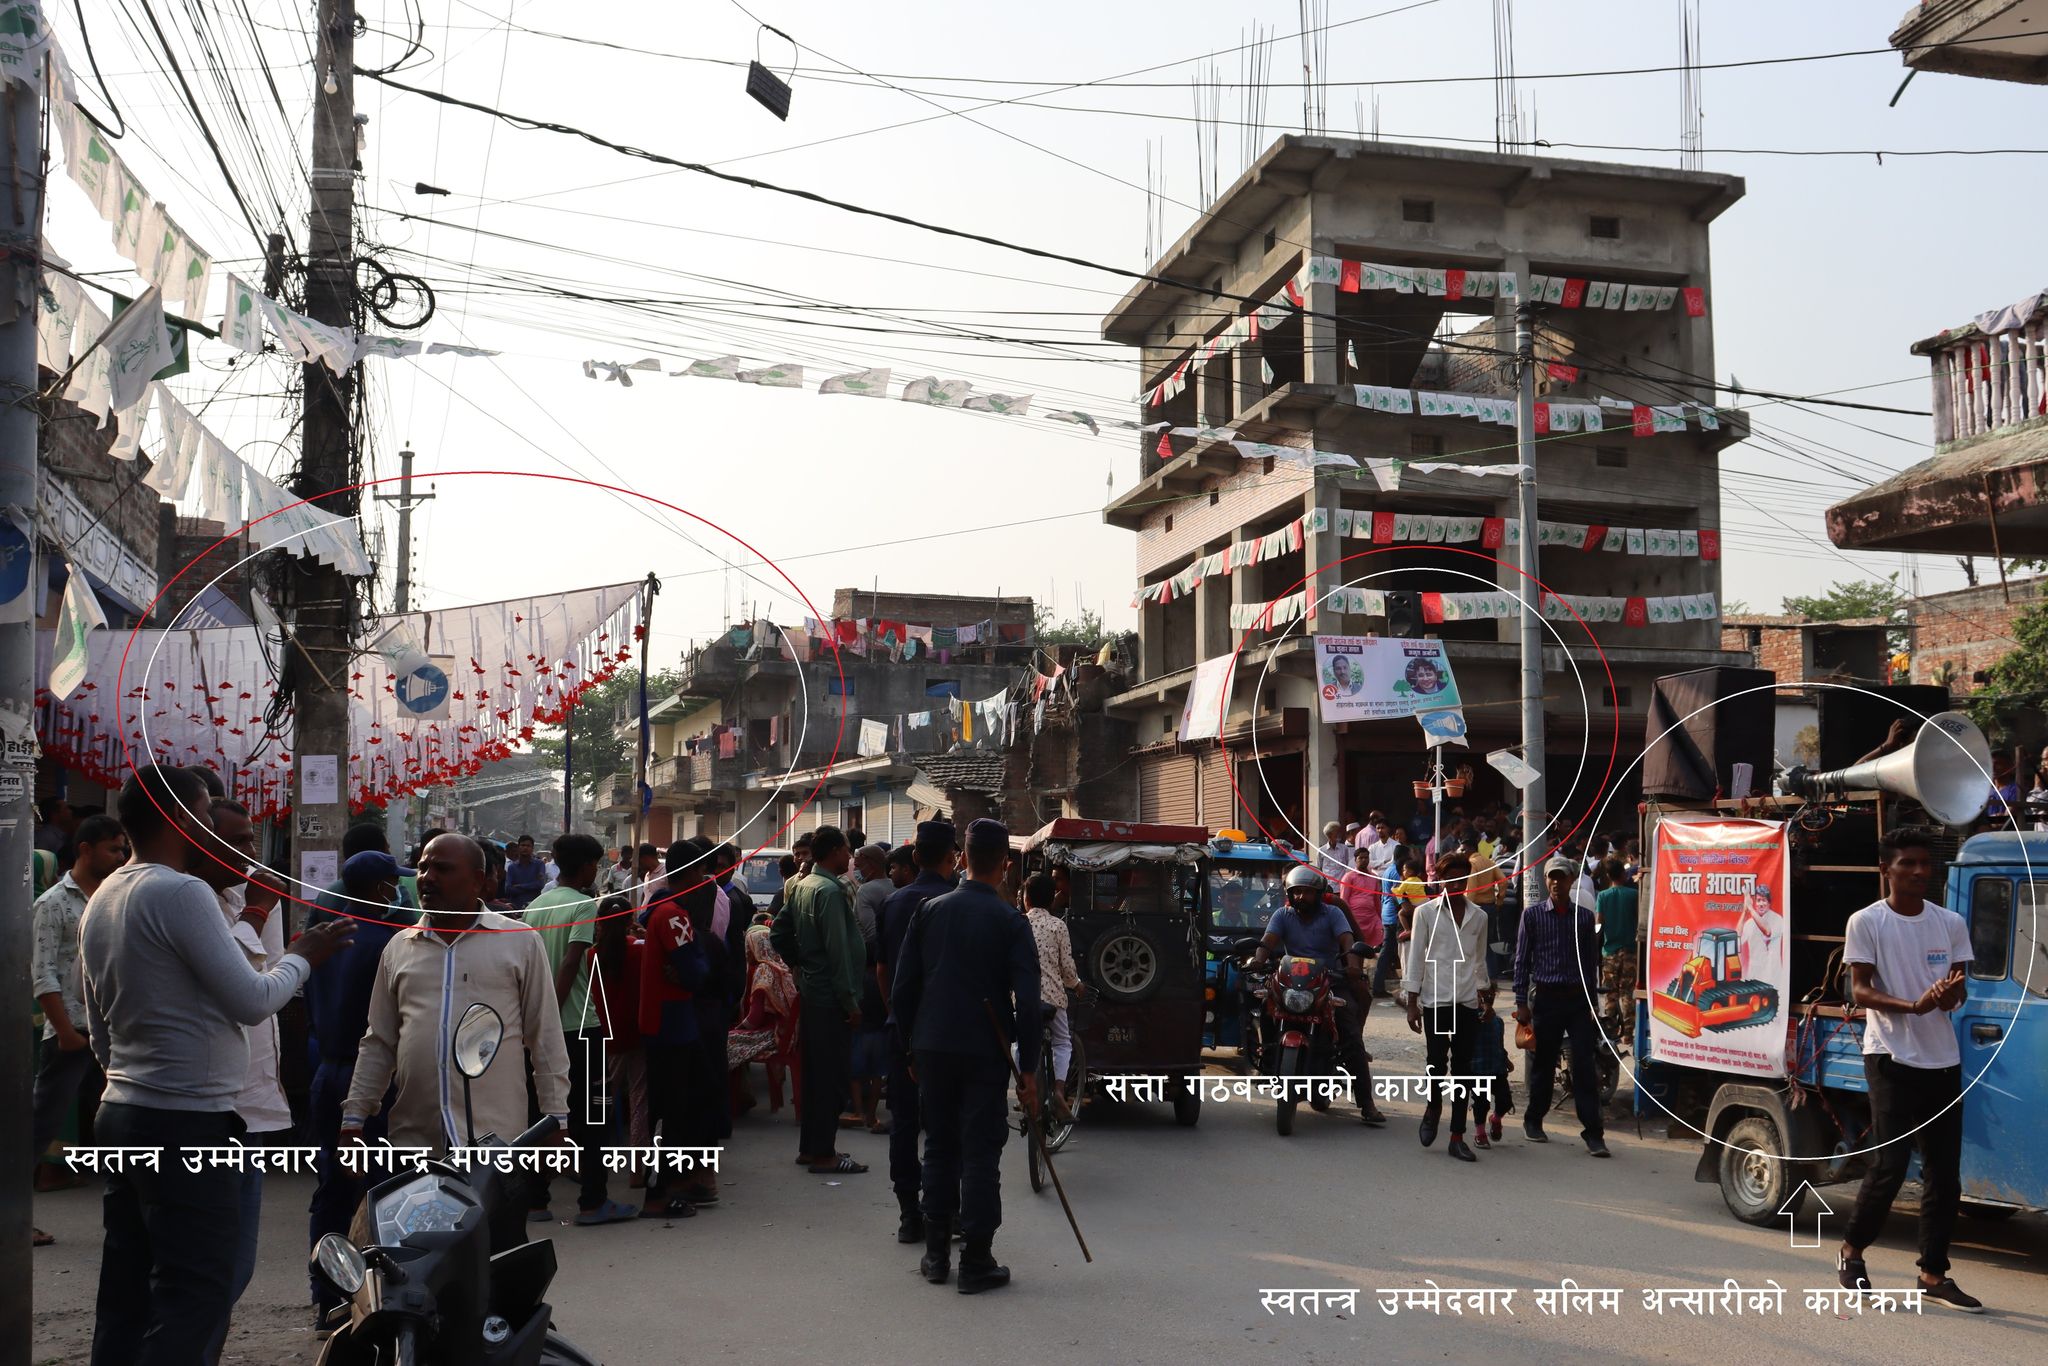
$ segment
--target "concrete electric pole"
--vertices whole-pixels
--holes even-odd
[[[36,748],[33,707],[36,610],[43,573],[35,551],[39,452],[37,355],[41,225],[44,203],[40,102],[41,61],[19,80],[0,75],[5,133],[0,139],[0,274],[0,296],[15,306],[0,324],[0,520],[0,698],[0,898],[4,898],[6,929],[0,936],[0,987],[17,1003],[28,1000]],[[0,1282],[17,1288],[0,1300],[0,1361],[28,1361],[32,1351],[31,1203],[24,1183],[36,1156],[31,1151],[32,1047],[27,1033],[17,1027],[0,1056],[0,1171],[10,1172],[19,1197],[0,1202]]]
[[[1524,607],[1520,621],[1521,707],[1523,758],[1537,773],[1523,793],[1522,866],[1525,905],[1534,905],[1546,895],[1537,851],[1548,819],[1545,768],[1545,725],[1541,611],[1542,607],[1537,544],[1538,517],[1535,466],[1535,381],[1533,305],[1523,301],[1516,313],[1516,361],[1519,387],[1518,426],[1520,567],[1525,577],[1521,585]]]
[[[299,682],[294,690],[294,842],[298,877],[317,889],[336,876],[340,839],[348,819],[349,689],[356,624],[355,583],[339,570],[307,557],[295,562],[295,633],[301,649]],[[354,0],[318,0],[314,122],[305,294],[306,313],[314,320],[338,328],[354,327],[353,198],[356,152],[353,94]],[[317,360],[303,366],[305,388],[301,462],[294,491],[326,516],[354,518],[361,502],[353,484],[355,374],[352,368],[338,376]]]
[[[435,498],[432,492],[416,496],[413,492],[413,472],[415,453],[408,448],[400,452],[399,492],[395,494],[373,494],[375,501],[395,504],[398,522],[396,542],[393,614],[401,617],[410,612],[411,559],[412,555],[411,516],[415,505]],[[386,835],[394,853],[403,859],[410,838],[412,798],[399,794],[387,807]]]

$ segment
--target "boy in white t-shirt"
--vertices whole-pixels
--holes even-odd
[[[1914,1146],[1920,1148],[1923,1191],[1919,1223],[1919,1284],[1927,1300],[1966,1312],[1980,1312],[1981,1302],[1963,1292],[1948,1275],[1950,1242],[1961,1194],[1959,1171],[1962,1137],[1960,1048],[1948,1014],[1961,1006],[1966,993],[1965,966],[1974,956],[1964,918],[1924,899],[1935,869],[1930,840],[1919,832],[1898,829],[1885,836],[1881,852],[1889,896],[1849,917],[1843,958],[1851,971],[1851,1001],[1866,1011],[1863,1039],[1875,1154],[1864,1176],[1838,1257],[1838,1280],[1845,1289],[1870,1289],[1863,1251],[1876,1238],[1906,1177]]]

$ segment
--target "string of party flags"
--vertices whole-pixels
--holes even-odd
[[[899,400],[923,406],[1023,417],[1033,416],[1034,393],[1012,394],[977,390],[969,380],[928,376],[909,379],[892,389],[892,369],[884,367],[858,369],[827,375],[814,383],[817,394]],[[691,361],[681,369],[667,371],[660,358],[646,357],[631,361],[585,360],[581,367],[586,378],[633,388],[636,374],[722,380],[768,388],[797,389],[809,387],[805,365],[792,362],[753,363],[747,358],[729,355]],[[1151,430],[1132,420],[1101,417],[1078,409],[1042,410],[1035,415],[1043,420],[1081,426],[1098,436],[1104,427],[1131,430]]]

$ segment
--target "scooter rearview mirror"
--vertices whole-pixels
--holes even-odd
[[[323,1235],[316,1246],[313,1261],[324,1277],[345,1296],[353,1297],[366,1281],[367,1264],[361,1251],[345,1237],[337,1233]]]
[[[452,1055],[456,1068],[464,1077],[473,1080],[481,1077],[491,1064],[503,1039],[504,1027],[502,1018],[494,1008],[486,1003],[478,1002],[471,1004],[462,1014],[453,1038]]]

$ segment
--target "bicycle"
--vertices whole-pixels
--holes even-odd
[[[1055,1107],[1053,1055],[1048,1036],[1041,1048],[1036,1072],[1038,1096],[1037,1134],[1042,1135],[1043,1151],[1032,1133],[1033,1125],[1028,1115],[1020,1119],[1019,1126],[1027,1145],[1029,1180],[1034,1193],[1042,1192],[1051,1181],[1044,1163],[1044,1152],[1057,1153],[1063,1149],[1077,1126],[1087,1079],[1085,1051],[1078,1029],[1072,1028],[1072,1014],[1069,1018],[1072,1050],[1064,1080],[1067,1099],[1067,1115],[1062,1119]],[[1042,1017],[1048,1035],[1055,1008],[1042,1004]]]

